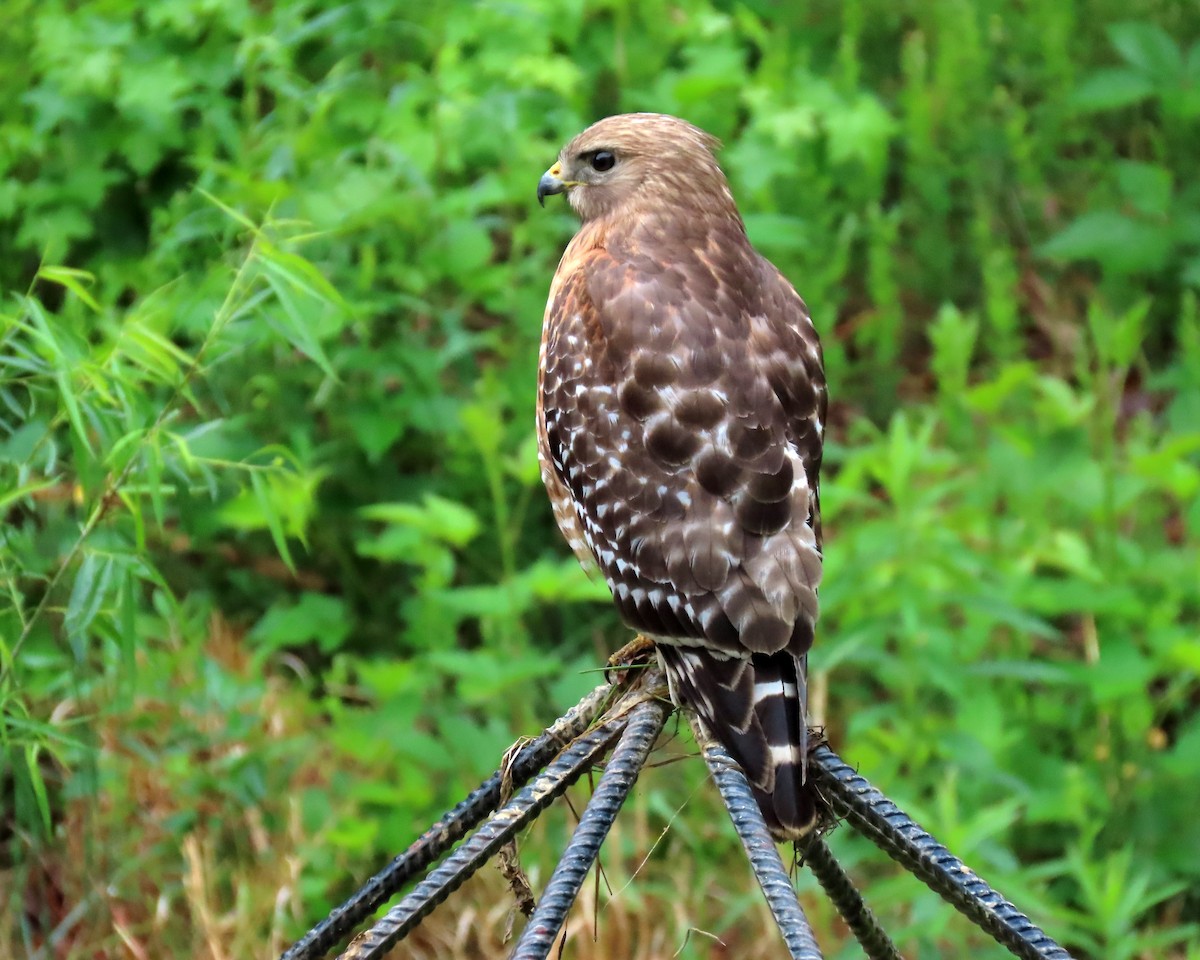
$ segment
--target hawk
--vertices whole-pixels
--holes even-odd
[[[812,794],[806,787],[806,656],[814,637],[822,563],[818,481],[827,398],[820,343],[804,302],[780,272],[753,248],[716,155],[717,139],[679,118],[642,112],[602,119],[571,140],[538,184],[537,198],[564,193],[583,223],[563,254],[550,289],[540,350],[537,426],[542,477],[559,527],[585,567],[600,569],[624,622],[653,641],[674,701],[689,708],[744,769],[771,831],[779,840],[798,840],[816,820]]]

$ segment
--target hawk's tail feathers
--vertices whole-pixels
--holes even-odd
[[[809,833],[816,823],[816,808],[812,786],[806,784],[807,742],[806,709],[806,664],[787,650],[772,654],[755,654],[748,658],[731,657],[700,647],[666,645],[660,642],[657,648],[666,672],[673,700],[696,711],[708,732],[720,742],[745,772],[771,833],[779,840],[797,840]]]

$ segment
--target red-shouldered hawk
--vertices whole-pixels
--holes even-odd
[[[813,827],[814,803],[804,784],[806,757],[806,655],[813,641],[822,563],[818,487],[826,398],[820,343],[803,300],[773,265],[753,249],[714,150],[719,141],[683,120],[653,113],[602,119],[569,142],[538,184],[538,199],[564,192],[582,221],[553,278],[544,321],[537,404],[541,469],[559,527],[584,566],[598,566],[626,623],[654,641],[675,701],[691,708],[746,772],[769,826],[778,839],[797,839]]]

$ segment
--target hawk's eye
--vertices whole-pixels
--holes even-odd
[[[590,163],[593,169],[599,172],[604,172],[612,169],[615,164],[615,155],[610,151],[604,150],[594,151],[590,158]]]

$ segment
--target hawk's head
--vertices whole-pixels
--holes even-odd
[[[541,204],[546,196],[565,192],[572,206],[585,222],[615,213],[632,214],[665,207],[710,209],[715,205],[733,210],[733,201],[724,176],[714,156],[719,140],[680,118],[661,114],[639,113],[608,117],[595,123],[569,142],[539,181],[537,194]]]

